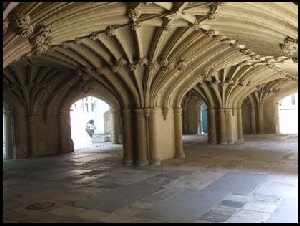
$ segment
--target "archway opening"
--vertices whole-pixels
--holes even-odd
[[[285,97],[281,99],[278,103],[278,118],[279,130],[278,130],[280,134],[298,134],[298,92],[293,94]]]
[[[106,147],[112,144],[113,138],[113,131],[115,126],[113,120],[111,108],[107,103],[93,96],[88,96],[78,100],[70,106],[71,132],[71,137],[74,143],[74,151],[82,151],[86,149],[95,148],[99,148]]]

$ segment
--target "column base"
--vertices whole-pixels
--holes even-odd
[[[124,159],[123,158],[122,163],[124,166],[129,166],[133,165],[133,160],[128,160]]]
[[[183,153],[179,153],[181,154],[177,154],[176,153],[175,158],[180,159],[181,158],[185,158],[185,154]]]
[[[150,165],[160,165],[161,164],[160,160],[150,160]]]
[[[225,141],[221,141],[223,142],[219,142],[218,144],[227,144],[227,142]]]
[[[217,141],[208,141],[209,144],[217,144]]]
[[[244,142],[244,139],[238,139],[237,142]]]
[[[147,160],[137,160],[135,163],[136,166],[144,166],[149,165],[149,161]]]

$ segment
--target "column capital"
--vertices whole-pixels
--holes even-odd
[[[134,111],[138,114],[140,114],[144,112],[144,109],[134,109]]]
[[[123,114],[127,114],[131,113],[132,110],[130,109],[123,109],[122,112]]]
[[[144,111],[145,116],[148,117],[149,117],[151,110],[151,108],[145,108]]]
[[[156,114],[158,111],[159,110],[155,108],[151,108],[150,110],[150,114]]]
[[[231,111],[234,109],[232,108],[224,108],[223,107],[224,111],[228,111],[226,112]]]
[[[181,114],[182,112],[182,108],[175,108],[173,109],[175,114]]]
[[[40,117],[37,115],[30,115],[32,116],[28,116],[27,120],[28,118],[28,121],[33,121],[37,119],[37,117]]]

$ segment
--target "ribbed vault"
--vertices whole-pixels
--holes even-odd
[[[235,116],[246,97],[260,89],[276,91],[276,87],[287,82],[295,82],[298,78],[298,6],[290,2],[261,3],[257,2],[239,3],[229,2],[56,2],[5,3],[4,16],[4,86],[24,107],[29,115],[42,113],[45,120],[50,115],[61,114],[60,110],[82,94],[101,89],[109,99],[123,110],[136,110],[137,116],[142,108],[148,121],[149,109],[159,109],[158,114],[162,114],[166,124],[170,123],[167,119],[170,111],[176,115],[180,113],[183,98],[190,91],[207,103],[208,109],[220,111],[216,116],[209,115],[210,119],[220,116],[215,125],[218,132],[218,121],[225,129],[226,122],[236,124],[240,119]],[[229,137],[238,130],[233,126],[227,133]],[[151,137],[152,130],[151,126],[143,132]],[[182,126],[175,121],[181,117],[174,116],[175,129]],[[137,145],[140,149],[151,149],[151,143],[146,147]],[[224,120],[223,111],[230,111]],[[179,150],[180,144],[175,143],[175,149]],[[227,142],[235,141],[239,137],[234,137]],[[224,130],[218,137],[225,136]]]

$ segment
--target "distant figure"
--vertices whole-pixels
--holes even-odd
[[[89,135],[91,138],[94,134],[94,130],[95,128],[94,124],[94,120],[92,119],[88,121],[86,125],[86,130],[85,128],[86,131]]]

